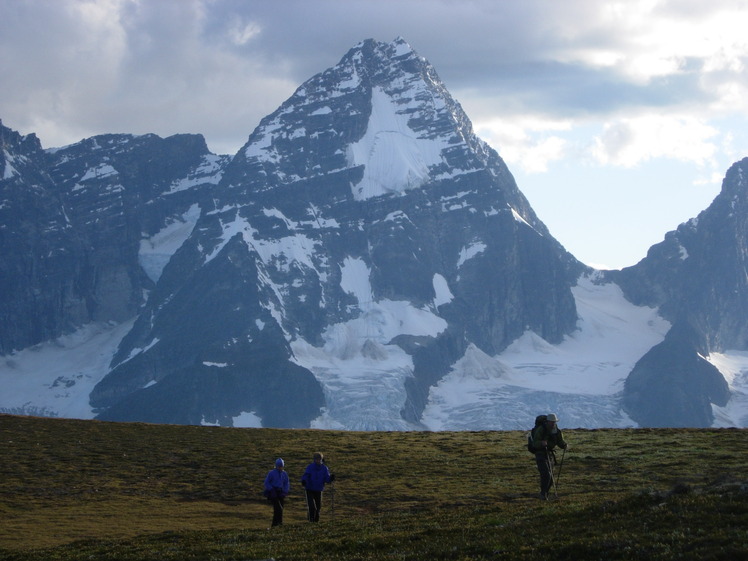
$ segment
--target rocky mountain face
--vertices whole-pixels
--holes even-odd
[[[633,418],[648,426],[672,426],[676,418],[685,426],[710,425],[713,419],[711,404],[725,405],[731,396],[726,381],[716,368],[704,359],[712,352],[748,348],[748,200],[748,159],[743,159],[728,170],[720,193],[709,207],[695,218],[666,234],[664,241],[652,247],[645,258],[635,266],[609,273],[609,277],[620,285],[631,301],[656,307],[674,325],[665,340],[638,361],[626,383],[623,403]]]
[[[201,136],[103,135],[60,149],[44,151],[35,136],[23,137],[0,125],[2,183],[0,209],[0,354],[8,355],[93,322],[134,322],[90,396],[91,409],[100,419],[199,424],[392,430],[424,428],[424,412],[434,401],[432,389],[459,365],[482,363],[530,332],[548,345],[560,344],[577,331],[579,316],[573,290],[581,274],[590,272],[556,241],[530,207],[499,154],[474,135],[470,121],[427,62],[400,38],[388,44],[367,40],[354,47],[335,66],[311,78],[252,132],[247,142],[233,158],[210,154]],[[673,325],[669,334],[634,366],[621,399],[632,419],[642,424],[668,424],[690,413],[690,427],[710,424],[711,406],[730,398],[724,377],[702,357],[714,348],[745,348],[745,206],[745,186],[739,166],[728,174],[722,198],[695,221],[668,235],[640,264],[598,281],[619,283],[633,304],[656,307]],[[500,378],[503,367],[493,365],[489,377]],[[662,400],[672,405],[667,411],[651,405]]]
[[[0,124],[1,163],[4,170],[0,211],[0,242],[3,258],[0,262],[0,314],[4,321],[0,334],[0,351],[4,354],[50,339],[88,322],[124,321],[137,313],[145,298],[144,292],[155,286],[139,259],[142,236],[152,234],[181,218],[200,197],[191,195],[187,198],[176,192],[171,194],[168,189],[180,181],[197,181],[206,166],[215,174],[215,163],[228,159],[210,155],[202,137],[183,135],[162,139],[155,136],[106,135],[86,140],[65,148],[44,152],[36,136],[23,137]]]
[[[0,352],[7,353],[59,335],[66,325],[86,322],[85,302],[77,287],[83,281],[79,267],[85,247],[70,228],[61,201],[55,191],[54,181],[49,175],[45,154],[38,139],[33,135],[23,137],[0,123],[0,164],[2,168],[2,201],[0,205],[0,312],[3,326],[0,330]]]

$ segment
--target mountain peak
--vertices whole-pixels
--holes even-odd
[[[262,121],[243,149],[243,156],[254,166],[261,166],[271,181],[259,188],[293,183],[311,176],[347,171],[357,176],[350,181],[353,199],[360,200],[391,194],[400,194],[434,181],[486,168],[489,148],[473,134],[471,123],[460,106],[451,96],[428,61],[420,57],[401,36],[389,43],[368,39],[356,45],[334,66],[310,78],[277,110]]]
[[[378,41],[374,39],[367,39],[354,46],[348,54],[355,53],[361,53],[364,57],[387,62],[395,60],[401,60],[405,58],[414,57],[418,56],[410,44],[403,37],[399,36],[389,43]]]

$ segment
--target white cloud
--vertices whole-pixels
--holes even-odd
[[[475,123],[475,129],[477,134],[500,152],[503,159],[510,165],[520,166],[526,173],[539,173],[546,172],[551,162],[558,161],[567,156],[568,141],[555,133],[559,131],[569,131],[570,123],[566,121],[553,121],[536,117],[525,116],[498,120],[484,121]]]
[[[145,2],[135,0],[69,1],[30,3],[0,0],[0,67],[4,80],[0,114],[5,124],[23,133],[36,132],[45,146],[60,146],[97,134],[121,132],[167,136],[180,132],[204,133],[212,149],[218,152],[235,152],[262,117],[276,108],[299,84],[289,77],[288,66],[281,58],[272,63],[235,47],[247,47],[262,28],[249,20],[232,20],[235,26],[217,31],[208,28],[207,10],[218,5],[197,0]]]
[[[261,33],[262,27],[257,23],[252,21],[248,22],[239,20],[234,23],[229,30],[229,35],[232,41],[236,45],[241,46],[245,45]]]
[[[695,117],[671,115],[646,115],[632,118],[623,118],[604,124],[603,133],[596,137],[591,151],[594,158],[599,164],[631,167],[648,160],[658,158],[665,158],[705,165],[711,161],[718,149],[714,141],[719,131]]]
[[[556,59],[566,62],[579,63],[596,67],[616,67],[624,74],[636,81],[645,82],[655,77],[670,75],[686,71],[686,60],[694,58],[702,60],[705,71],[727,70],[738,73],[743,70],[743,61],[748,51],[748,40],[745,31],[748,21],[748,14],[743,3],[726,0],[681,2],[662,2],[654,0],[628,0],[624,2],[571,2],[573,6],[586,8],[584,19],[576,19],[581,13],[572,10],[568,14],[574,18],[560,18],[553,42]]]

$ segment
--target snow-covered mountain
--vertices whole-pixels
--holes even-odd
[[[499,155],[474,134],[469,120],[428,63],[400,38],[388,44],[367,40],[354,47],[335,66],[311,78],[257,127],[235,157],[210,155],[201,136],[101,135],[64,148],[44,151],[34,135],[23,137],[0,124],[3,174],[0,208],[0,315],[1,410],[18,413],[174,423],[335,428],[358,430],[461,429],[509,429],[526,427],[538,412],[554,410],[565,426],[748,425],[746,398],[745,324],[738,316],[721,322],[719,285],[702,300],[697,289],[686,289],[677,267],[649,256],[633,269],[603,275],[582,265],[557,242],[530,207]],[[678,357],[698,360],[685,378],[660,374],[672,354],[661,349],[686,349]],[[670,417],[646,417],[651,394],[672,404]],[[745,236],[747,209],[741,203],[730,208],[737,217],[732,234]],[[733,271],[743,256],[722,252],[715,260]],[[683,322],[684,310],[696,310],[711,323]],[[683,420],[682,405],[698,404],[699,414]],[[682,333],[697,334],[708,343],[696,349]],[[736,179],[735,196],[744,202],[748,187]],[[712,242],[704,226],[701,235],[704,255]],[[732,283],[727,289],[742,291],[739,302],[748,294],[745,285]]]

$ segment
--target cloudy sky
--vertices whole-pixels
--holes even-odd
[[[503,156],[520,187],[555,237],[579,259],[591,265],[618,268],[636,263],[668,231],[704,210],[718,193],[727,168],[748,153],[748,2],[740,0],[520,0],[0,0],[0,120],[21,134],[37,133],[44,147],[62,146],[101,133],[202,133],[213,152],[235,154],[262,117],[274,110],[305,80],[337,63],[347,50],[367,37],[389,42],[400,35],[432,65],[473,122],[476,132]]]

